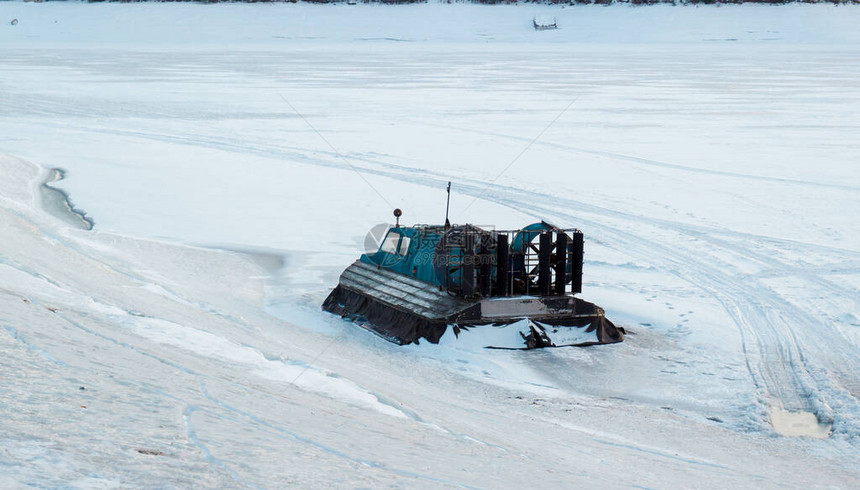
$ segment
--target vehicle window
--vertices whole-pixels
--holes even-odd
[[[400,234],[393,231],[389,231],[384,240],[380,248],[381,252],[389,253],[393,254],[397,252],[398,247],[398,243],[400,239]]]
[[[407,255],[409,248],[411,240],[411,238],[409,237],[404,236],[401,241],[400,244],[398,252],[399,255],[403,256]]]

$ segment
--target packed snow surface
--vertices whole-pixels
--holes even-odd
[[[860,88],[860,7],[815,5],[694,7],[413,5],[43,4],[4,2],[0,4],[0,312],[0,487],[449,486],[458,487],[690,487],[860,487],[860,226]],[[510,229],[540,220],[582,229],[587,239],[583,298],[605,307],[608,317],[630,332],[623,344],[526,352],[482,349],[486,339],[518,332],[473,329],[432,344],[395,346],[318,308],[344,268],[361,253],[366,233],[401,207],[407,222],[440,223],[448,180],[453,181],[451,221]],[[535,31],[537,18],[556,17],[558,30]]]

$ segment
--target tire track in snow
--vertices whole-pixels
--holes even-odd
[[[750,280],[744,275],[735,275],[725,272],[733,270],[730,264],[715,257],[673,247],[609,226],[604,223],[565,212],[560,212],[555,207],[544,207],[534,203],[548,200],[555,205],[563,203],[566,209],[576,209],[578,202],[522,192],[519,198],[495,198],[497,202],[521,211],[527,208],[537,212],[535,216],[557,216],[574,223],[587,223],[590,229],[599,231],[600,237],[608,239],[609,247],[651,261],[685,281],[702,289],[719,301],[734,320],[743,338],[743,347],[751,376],[764,397],[770,397],[787,410],[812,412],[823,422],[832,422],[835,415],[827,402],[833,402],[848,409],[840,418],[838,428],[853,436],[857,433],[858,400],[841,386],[835,385],[828,372],[820,367],[821,361],[830,359],[829,353],[833,347],[827,338],[805,338],[799,343],[797,333],[803,331],[814,331],[820,322],[792,305],[764,285]],[[855,350],[838,362],[857,365],[857,355]],[[671,230],[684,234],[689,234],[683,225],[675,225]],[[843,379],[853,379],[851,368],[841,372]],[[733,254],[746,257],[748,250],[732,249]],[[817,356],[808,360],[807,348]]]
[[[391,467],[384,462],[352,456],[335,448],[320,443],[309,437],[303,436],[297,432],[271,424],[250,413],[231,406],[212,396],[206,387],[205,381],[209,376],[192,370],[164,357],[153,354],[133,344],[102,334],[71,319],[64,315],[58,315],[68,324],[96,337],[150,358],[165,365],[181,371],[200,380],[200,390],[202,395],[219,407],[249,420],[260,427],[275,431],[282,437],[287,436],[292,440],[311,446],[323,452],[354,463],[402,476],[409,476],[420,480],[471,489],[476,488],[464,483]],[[189,442],[198,447],[209,463],[227,471],[235,481],[241,481],[237,473],[228,466],[226,462],[214,457],[205,445],[201,443],[194,430],[191,421],[191,415],[197,411],[205,412],[218,418],[226,418],[222,415],[168,394],[160,390],[150,390],[186,404],[186,409],[182,412]],[[217,379],[246,388],[246,385],[227,379]],[[240,424],[241,420],[227,417]]]
[[[210,396],[203,383],[207,376],[180,363],[178,359],[162,355],[133,341],[127,341],[104,332],[105,321],[98,316],[73,308],[51,311],[59,320],[105,344],[111,344],[176,370],[201,381],[201,390],[204,397],[223,409],[227,407],[228,413],[240,413],[261,422],[261,426],[276,430],[282,438],[286,433],[296,441],[340,458],[391,474],[410,477],[432,483],[465,488],[475,488],[465,483],[397,468],[390,467],[386,462],[357,457],[322,444],[287,429],[266,424],[252,414],[237,411]],[[224,419],[225,415],[154,388],[148,387],[134,380],[127,380],[150,391],[172,399],[186,405],[183,414],[188,441],[199,450],[210,465],[225,470],[238,484],[249,485],[230,467],[231,463],[214,456],[206,445],[202,443],[192,422],[192,415],[198,412]],[[118,269],[101,258],[97,253],[80,246],[72,239],[60,236],[53,230],[30,219],[22,213],[13,211],[14,216],[32,225],[32,232],[51,239],[56,245],[77,253],[111,273],[115,273],[135,283],[148,283],[142,277]],[[49,277],[39,273],[0,255],[0,264],[10,267],[24,275],[32,277],[34,281],[41,281],[64,293],[73,294],[73,288],[67,288]],[[10,337],[49,361],[60,366],[80,369],[80,366],[71,366],[51,356],[49,352],[32,343],[14,327],[0,324]],[[182,305],[231,320],[231,316],[215,311],[207,305],[188,302],[169,292],[166,297]],[[48,307],[34,296],[30,301],[35,306]],[[231,322],[237,326],[247,326],[245,321],[236,319]],[[455,439],[464,439],[456,434],[442,430]],[[389,403],[390,409],[397,409],[393,403]],[[238,384],[228,379],[221,380],[233,384]],[[83,294],[84,299],[96,300]],[[417,423],[429,424],[418,419]],[[236,423],[244,423],[237,418]],[[0,322],[6,321],[0,316]]]
[[[592,150],[564,144],[545,141],[536,141],[534,145],[570,152],[599,156],[641,166],[663,168],[685,172],[716,176],[728,177],[740,179],[773,183],[827,188],[851,191],[860,191],[860,187],[848,185],[809,181],[760,175],[748,174],[688,166],[676,164],[600,150]],[[529,142],[529,138],[466,127],[460,127],[413,120],[413,123],[418,124],[463,132],[467,132],[522,142]]]
[[[721,303],[734,321],[742,337],[745,360],[751,376],[759,391],[762,404],[769,396],[785,409],[811,412],[824,422],[833,421],[834,414],[822,397],[837,398],[842,406],[848,405],[850,419],[837,426],[845,433],[856,434],[859,425],[852,415],[859,412],[856,397],[840,386],[833,386],[828,374],[810,366],[796,335],[796,328],[782,318],[774,317],[773,312],[788,311],[808,329],[817,324],[763,284],[751,282],[745,274],[729,274],[733,266],[714,256],[702,257],[701,253],[674,248],[595,219],[559,210],[576,210],[602,218],[614,218],[640,226],[644,223],[666,230],[708,241],[713,239],[714,229],[644,217],[576,201],[494,184],[482,195],[482,199],[509,207],[520,212],[531,213],[540,220],[553,215],[570,223],[585,224],[606,242],[608,247],[650,262],[661,261],[661,267],[689,283],[700,288]],[[443,174],[388,164],[376,164],[376,168],[363,167],[360,171],[418,185],[438,187],[451,178]],[[737,238],[741,241],[762,240],[774,243],[787,243],[812,249],[859,256],[856,252],[800,242],[794,242],[719,229],[716,233]],[[485,190],[485,184],[474,180],[459,178],[459,192],[477,197]],[[729,250],[739,257],[756,258],[754,251],[735,246]],[[822,345],[812,345],[819,354],[828,352],[832,347],[826,343]],[[785,268],[785,264],[772,260],[770,265]],[[856,352],[846,359],[856,365]],[[850,371],[840,377],[852,380]],[[378,163],[367,159],[360,159],[367,163]],[[340,166],[327,163],[321,163],[325,166]]]
[[[538,219],[556,217],[570,223],[587,225],[594,235],[600,236],[608,247],[638,258],[659,263],[660,267],[702,290],[720,302],[734,321],[741,334],[746,362],[763,404],[769,398],[787,410],[806,411],[814,414],[823,422],[837,421],[834,428],[854,438],[860,431],[857,415],[860,411],[857,398],[849,389],[834,383],[827,370],[820,368],[821,358],[827,360],[832,347],[829,342],[806,338],[799,342],[797,333],[802,330],[816,331],[817,321],[788,302],[768,287],[741,273],[732,274],[732,265],[713,255],[702,255],[701,251],[682,250],[608,224],[600,218],[613,218],[640,226],[644,223],[655,227],[706,241],[713,240],[713,234],[735,237],[740,241],[761,240],[860,257],[857,252],[724,230],[714,231],[707,228],[633,215],[572,200],[493,184],[481,198],[522,212],[531,213]],[[448,180],[449,176],[412,168],[392,170],[398,166],[384,164],[379,168],[361,168],[365,172],[419,185],[437,187]],[[472,196],[481,195],[486,185],[473,180],[460,178],[459,192]],[[728,251],[735,256],[755,259],[759,253],[733,245]],[[849,357],[839,361],[857,365],[857,352],[849,352]],[[842,379],[853,380],[851,370],[839,372]],[[831,408],[831,404],[848,409],[837,416]],[[785,264],[771,259],[771,266],[789,269]],[[587,219],[571,210],[596,216]],[[808,360],[807,348],[817,356]],[[719,241],[711,243],[725,252]]]
[[[199,409],[192,405],[188,405],[183,412],[183,418],[186,429],[186,436],[190,442],[200,450],[204,457],[210,465],[218,467],[226,471],[235,482],[240,482],[239,475],[223,461],[214,457],[206,446],[200,441],[193,427],[191,417],[194,412]]]
[[[606,246],[641,259],[659,263],[660,267],[704,291],[721,303],[735,323],[742,337],[743,349],[752,379],[758,388],[763,401],[769,396],[786,409],[810,411],[826,422],[834,417],[827,402],[835,398],[838,405],[847,407],[851,413],[859,414],[855,389],[835,385],[827,370],[819,366],[833,346],[797,334],[804,330],[815,330],[818,323],[765,285],[733,268],[731,264],[713,255],[703,255],[700,250],[683,250],[609,224],[606,219],[614,219],[637,226],[650,225],[658,229],[706,241],[736,257],[755,260],[763,255],[737,244],[756,241],[848,256],[852,259],[860,258],[859,252],[726,230],[717,230],[631,214],[586,203],[494,184],[486,188],[486,183],[471,179],[458,178],[460,192],[534,215],[541,220],[553,216],[571,223],[587,225],[593,236],[601,237]],[[276,159],[285,159],[316,166],[347,169],[333,153],[309,148],[277,147],[268,142],[253,143],[243,139],[195,135],[181,136],[139,131],[127,131],[105,128],[88,128],[84,131],[109,133],[186,145],[198,146],[245,154],[250,153]],[[442,173],[395,165],[361,155],[345,155],[354,162],[361,162],[360,172],[429,187],[438,187],[452,178]],[[808,185],[856,191],[855,187],[731,173],[671,165],[622,155],[602,155],[646,165],[650,164],[680,170],[796,185]],[[841,431],[859,434],[858,423],[849,413],[850,422],[842,420]],[[795,267],[770,258],[770,270],[791,272]],[[825,281],[817,281],[818,286],[829,289],[835,294],[843,295],[846,291]],[[730,237],[738,241],[727,249],[717,236]],[[857,353],[848,351],[845,361],[857,365]],[[838,377],[844,381],[853,379],[852,373],[838,370]],[[599,153],[561,145],[562,150]],[[811,360],[805,350],[811,350],[814,356]],[[824,362],[833,367],[837,362]],[[593,216],[588,218],[574,212]]]
[[[205,397],[223,409],[247,419],[256,425],[268,428],[299,442],[310,445],[326,453],[364,466],[389,472],[402,476],[406,476],[430,482],[455,486],[463,488],[475,489],[476,487],[463,483],[414,472],[392,468],[383,463],[369,459],[351,456],[348,454],[303,436],[295,432],[269,423],[250,413],[232,406],[211,395],[206,387],[205,383],[201,380],[201,391]]]

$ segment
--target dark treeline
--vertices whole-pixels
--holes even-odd
[[[436,2],[443,3],[509,4],[540,4],[563,5],[606,5],[617,4],[640,5],[668,4],[673,5],[702,5],[725,4],[743,4],[747,3],[780,5],[796,3],[825,4],[860,4],[860,0],[87,0],[91,2],[114,1],[127,3],[152,1],[167,2],[222,3],[314,3],[325,4],[346,3],[350,4],[363,3],[406,4]]]

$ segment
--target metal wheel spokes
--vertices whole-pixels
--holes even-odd
[[[529,289],[538,287],[539,264],[536,264],[533,257],[540,254],[539,244],[540,234],[535,234],[528,243],[528,248],[535,254],[526,259],[528,285]],[[566,256],[569,252],[570,247],[572,247],[572,241],[568,236],[568,250],[560,251],[557,238],[559,233],[565,233],[562,231],[553,231],[553,240],[550,249],[550,281],[551,287],[554,287],[558,279],[556,271],[560,258]],[[562,279],[566,284],[568,281],[568,271],[566,270]],[[529,265],[532,268],[528,269]]]

